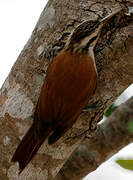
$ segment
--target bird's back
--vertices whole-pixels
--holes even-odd
[[[51,122],[52,130],[54,130],[64,128],[66,128],[71,125],[72,126],[75,121],[86,104],[88,100],[88,99],[94,90],[95,88],[97,75],[96,72],[92,59],[87,55],[83,55],[77,54],[79,55],[64,50],[55,58],[53,62],[50,66],[47,73],[46,80],[42,88],[41,94],[40,98],[44,100],[39,104],[40,114],[46,115],[46,117],[42,117],[44,121],[49,121],[50,124]],[[40,112],[43,111],[44,111],[45,108],[45,112]]]

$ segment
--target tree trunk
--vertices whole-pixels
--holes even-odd
[[[18,58],[0,91],[0,140],[1,144],[0,149],[1,154],[0,163],[0,179],[22,180],[33,179],[48,179],[52,180],[69,157],[82,140],[83,136],[75,139],[71,137],[79,132],[82,132],[88,128],[88,122],[92,121],[97,123],[102,118],[104,111],[132,82],[133,57],[132,52],[133,47],[132,28],[133,24],[129,23],[127,18],[119,24],[121,28],[120,32],[112,31],[115,36],[114,40],[111,39],[107,41],[112,42],[111,48],[107,44],[100,42],[95,50],[97,59],[98,75],[99,75],[98,82],[98,86],[95,94],[91,101],[99,106],[99,108],[96,112],[88,113],[82,113],[78,120],[70,131],[64,135],[62,139],[52,146],[48,146],[47,142],[44,143],[37,154],[18,178],[18,164],[11,164],[10,160],[15,150],[23,136],[31,125],[37,100],[39,96],[41,87],[44,80],[47,68],[51,60],[63,47],[71,31],[80,23],[85,20],[96,19],[101,16],[103,17],[116,8],[120,7],[119,3],[115,3],[111,1],[79,1],[49,0],[37,23],[32,35]]]

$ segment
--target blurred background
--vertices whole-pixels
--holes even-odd
[[[44,7],[47,2],[47,0],[22,0],[24,1],[16,0],[1,0],[0,3],[0,58],[0,87],[1,87],[17,58],[24,46],[28,40],[31,34]],[[91,173],[86,177],[85,176],[84,180],[100,180],[98,179],[107,180],[117,180],[119,179],[124,180],[129,179],[127,180],[132,180],[133,178],[133,171],[125,170],[115,163],[115,160],[122,157],[123,158],[128,158],[133,159],[133,144],[130,144],[114,156],[109,160],[104,163],[95,171]],[[133,85],[131,85],[120,97],[116,102],[118,105],[123,102],[127,100],[129,97],[133,95]]]

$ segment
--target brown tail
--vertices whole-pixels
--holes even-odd
[[[22,140],[13,156],[11,161],[16,162],[16,161],[19,162],[20,170],[20,174],[27,165],[38,150],[39,148],[42,144],[46,137],[48,136],[49,132],[50,131],[45,132],[44,137],[40,140],[35,137],[34,129],[34,125],[33,124],[26,134]]]

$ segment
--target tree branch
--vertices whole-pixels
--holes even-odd
[[[133,97],[132,97],[124,103],[119,106],[112,114],[110,114],[112,115],[99,125],[93,137],[89,139],[86,137],[80,146],[73,152],[71,156],[67,162],[63,167],[60,172],[56,177],[55,180],[62,180],[67,179],[76,180],[81,179],[89,173],[95,170],[102,163],[108,159],[116,153],[121,149],[130,143],[133,142],[133,133],[131,133],[128,129],[128,125],[132,120],[133,122]]]
[[[48,179],[52,180],[74,150],[79,144],[83,137],[75,140],[76,139],[71,138],[67,141],[67,137],[79,132],[88,129],[88,122],[93,120],[94,124],[95,124],[101,119],[105,109],[119,96],[121,92],[129,86],[132,82],[132,73],[133,66],[132,55],[133,47],[132,24],[127,22],[126,27],[122,28],[120,32],[117,33],[111,47],[106,47],[106,42],[104,45],[102,51],[97,52],[97,65],[99,73],[98,86],[92,101],[99,106],[98,112],[86,113],[82,114],[71,130],[64,135],[62,139],[52,146],[48,146],[46,141],[43,145],[35,157],[22,174],[18,178],[18,166],[15,164],[11,164],[10,160],[18,144],[32,122],[32,118],[38,97],[39,97],[41,87],[45,77],[45,73],[50,61],[54,56],[53,50],[57,49],[60,50],[63,46],[71,31],[82,21],[90,19],[96,19],[100,16],[103,17],[116,8],[120,8],[119,3],[114,4],[112,1],[88,1],[84,2],[79,0],[77,1],[65,0],[49,0],[46,7],[42,13],[31,37],[24,48],[13,67],[0,92],[0,144],[1,142],[0,150],[1,154],[0,161],[0,179],[15,179],[19,180],[36,179]],[[87,11],[86,7],[90,9],[92,11]]]

